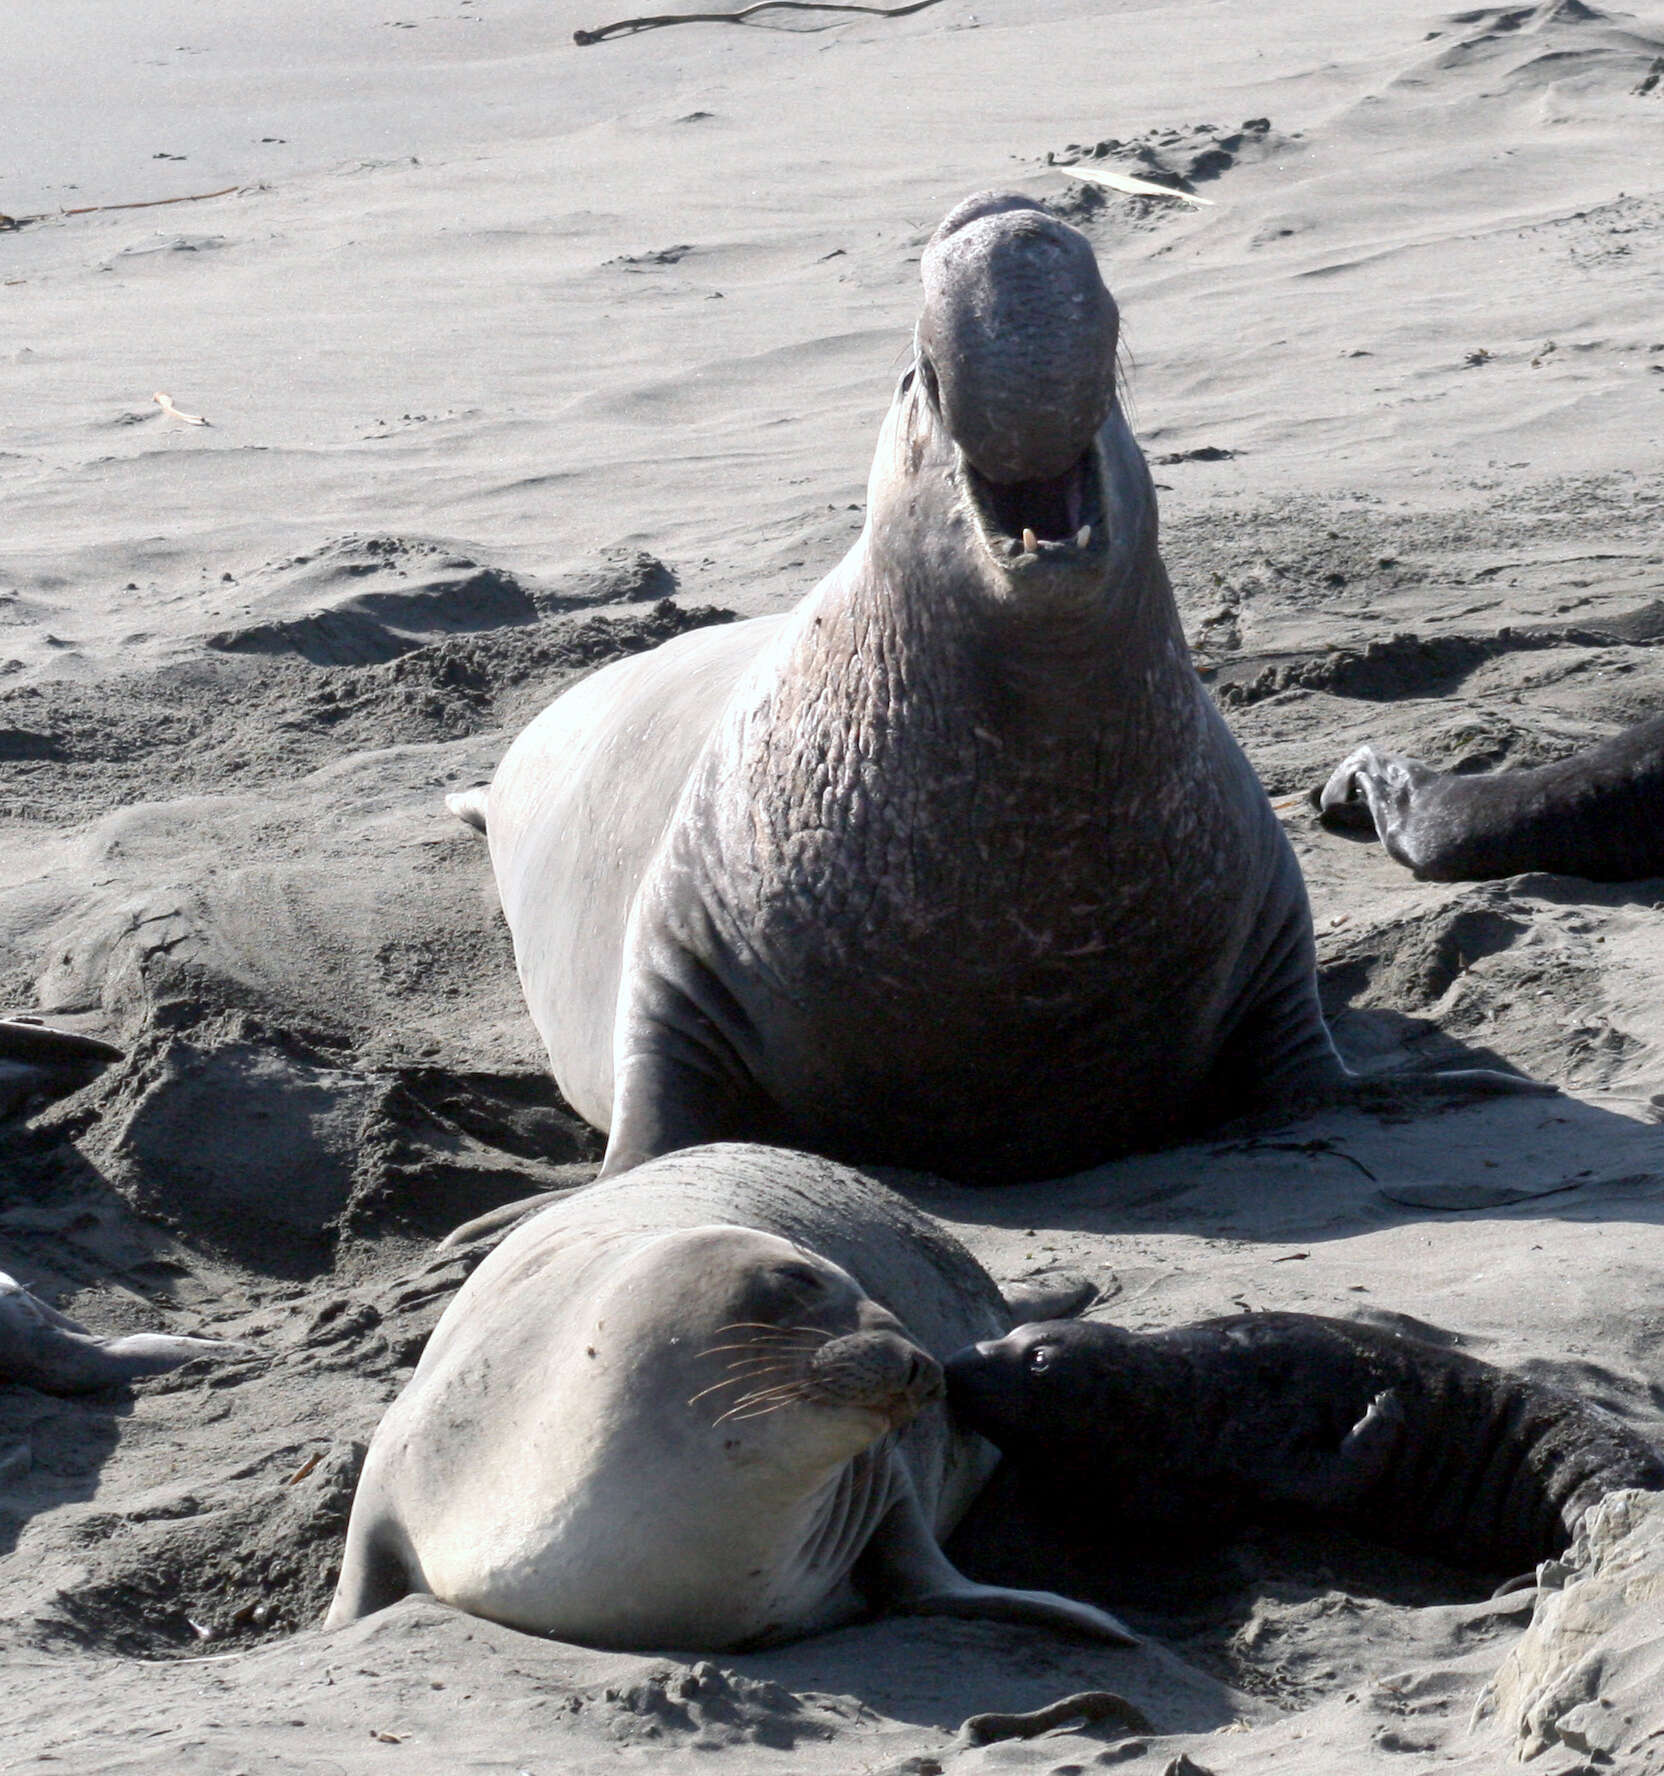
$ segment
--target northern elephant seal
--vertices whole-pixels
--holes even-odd
[[[951,1425],[942,1405],[939,1359],[968,1339],[1004,1332],[1013,1311],[971,1256],[934,1223],[877,1183],[817,1157],[753,1147],[722,1146],[678,1153],[580,1191],[517,1228],[475,1271],[439,1323],[411,1380],[374,1435],[355,1501],[331,1624],[354,1619],[417,1589],[509,1626],[603,1647],[731,1649],[815,1633],[875,1608],[1029,1621],[1123,1642],[1132,1637],[1104,1613],[1048,1594],[976,1585],[955,1570],[938,1547],[995,1462],[991,1448]]]
[[[0,1383],[22,1384],[51,1394],[66,1395],[96,1392],[125,1385],[135,1379],[172,1370],[200,1356],[239,1355],[241,1347],[221,1341],[143,1332],[114,1338],[102,1337],[46,1304],[9,1276],[0,1272]]]
[[[1234,1315],[1140,1335],[1100,1322],[1033,1323],[954,1355],[945,1366],[953,1409],[1045,1488],[1096,1522],[1214,1535],[1245,1521],[1318,1521],[1481,1569],[1517,1573],[1561,1552],[1594,1502],[1618,1488],[1664,1489],[1664,1459],[1636,1433],[1603,1411],[1448,1348],[1365,1324],[1296,1313]]]
[[[122,1051],[100,1039],[52,1027],[31,1014],[0,1016],[0,1117],[37,1094],[56,1096],[87,1082],[95,1070],[121,1057]]]
[[[1391,857],[1422,877],[1435,880],[1481,880],[1530,871],[1549,871],[1601,881],[1636,880],[1664,873],[1664,716],[1638,725],[1593,748],[1540,767],[1471,774],[1438,771],[1412,759],[1362,745],[1340,764],[1314,798],[1327,825],[1373,828]]]
[[[241,1347],[218,1341],[156,1333],[138,1333],[106,1339],[46,1304],[12,1277],[0,1272],[0,1383],[20,1384],[55,1394],[79,1394],[119,1387],[141,1377],[169,1371],[199,1356],[237,1354]],[[120,1058],[123,1051],[99,1039],[54,1027],[31,1015],[0,1016],[0,1116],[38,1093],[57,1094],[85,1083],[96,1069]]]
[[[986,192],[952,211],[925,250],[916,364],[902,378],[875,449],[864,529],[849,553],[794,612],[689,634],[607,668],[563,694],[511,746],[488,789],[451,798],[456,813],[485,831],[525,994],[563,1093],[608,1139],[604,1175],[702,1141],[749,1137],[983,1182],[1063,1174],[1245,1112],[1287,1106],[1350,1088],[1319,1011],[1310,907],[1293,853],[1251,768],[1195,676],[1158,546],[1155,492],[1115,391],[1116,311],[1085,238],[1022,197]]]

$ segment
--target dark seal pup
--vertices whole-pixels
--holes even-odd
[[[1318,1008],[1311,914],[1294,855],[1250,766],[1196,677],[1159,552],[1153,483],[1116,398],[1117,313],[1085,238],[1019,195],[980,194],[950,213],[925,251],[916,365],[903,376],[876,447],[864,530],[846,557],[793,613],[689,634],[599,672],[560,697],[514,742],[489,788],[451,798],[456,813],[485,831],[527,1001],[566,1099],[609,1138],[605,1175],[699,1142],[746,1137],[989,1183],[1064,1174],[1246,1112],[1284,1107],[1350,1089]]]
[[[1520,1572],[1564,1551],[1587,1509],[1620,1487],[1664,1491],[1664,1459],[1632,1430],[1598,1409],[1448,1348],[1354,1322],[1276,1311],[1231,1316],[1141,1335],[1096,1321],[1030,1324],[956,1354],[946,1366],[951,1407],[1075,1514],[1182,1533],[1212,1535],[1249,1521],[1323,1521],[1365,1537],[1487,1571]]]
[[[1544,766],[1480,774],[1448,773],[1365,744],[1340,764],[1315,798],[1326,825],[1374,829],[1391,857],[1425,879],[1482,880],[1530,871],[1547,871],[1601,881],[1628,881],[1664,874],[1664,716],[1638,725],[1591,749]]]

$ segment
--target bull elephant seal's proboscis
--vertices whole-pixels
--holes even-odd
[[[1132,1637],[1103,1612],[1047,1594],[976,1585],[955,1570],[938,1547],[994,1464],[990,1447],[951,1425],[942,1404],[940,1359],[972,1338],[1006,1331],[1014,1313],[972,1257],[932,1221],[872,1180],[817,1157],[731,1145],[676,1154],[580,1192],[521,1226],[476,1270],[438,1324],[413,1378],[375,1433],[355,1501],[331,1624],[354,1619],[416,1589],[507,1625],[600,1647],[729,1649],[778,1641],[839,1625],[871,1608],[1031,1622],[1120,1642]]]
[[[1588,1509],[1609,1492],[1626,1488],[1664,1489],[1664,1458],[1627,1425],[1565,1392],[1537,1384],[1437,1343],[1366,1324],[1298,1313],[1270,1312],[1230,1316],[1144,1334],[1097,1322],[1035,1323],[957,1354],[946,1364],[950,1403],[966,1422],[994,1441],[1054,1501],[1110,1538],[1157,1529],[1212,1537],[1253,1520],[1316,1521],[1490,1571],[1522,1572],[1566,1549]]]
[[[454,811],[485,830],[525,993],[563,1093],[608,1139],[605,1174],[698,1142],[748,1137],[983,1182],[1063,1174],[1230,1117],[1348,1089],[1318,1006],[1311,914],[1295,858],[1256,777],[1194,673],[1158,546],[1153,484],[1115,394],[1116,311],[1085,238],[1020,196],[981,194],[956,208],[925,250],[917,364],[903,377],[875,450],[865,527],[849,553],[795,612],[688,635],[598,673],[561,696],[513,744],[489,789],[452,797]]]

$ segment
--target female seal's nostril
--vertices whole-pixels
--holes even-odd
[[[917,1353],[909,1360],[904,1391],[904,1397],[915,1411],[944,1397],[946,1392],[946,1381],[942,1366],[926,1353]]]

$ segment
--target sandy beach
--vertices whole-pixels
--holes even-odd
[[[0,1386],[0,1770],[285,1776],[421,1771],[1145,1772],[1166,1776],[1406,1771],[1664,1772],[1664,1559],[1558,1690],[1523,1678],[1562,1604],[1330,1535],[1258,1530],[1209,1555],[1069,1548],[991,1494],[954,1550],[968,1570],[1090,1594],[1145,1636],[1122,1650],[991,1623],[890,1618],[743,1658],[603,1653],[532,1639],[415,1598],[348,1628],[322,1632],[361,1448],[479,1251],[435,1252],[436,1237],[493,1205],[588,1177],[602,1146],[558,1098],[520,995],[484,849],[442,797],[487,778],[518,728],[581,673],[696,626],[790,607],[859,532],[876,428],[910,351],[923,243],[955,201],[996,185],[1043,198],[1088,235],[1122,311],[1129,416],[1160,488],[1163,546],[1197,667],[1278,806],[1312,893],[1326,1014],[1355,1069],[1500,1064],[1562,1092],[1389,1117],[1349,1109],[997,1191],[906,1181],[1001,1280],[1084,1270],[1108,1319],[1143,1329],[1260,1306],[1414,1323],[1664,1434],[1664,880],[1607,886],[1542,873],[1475,885],[1420,883],[1369,841],[1324,830],[1304,796],[1364,739],[1441,764],[1490,769],[1557,759],[1664,710],[1664,10],[1604,11],[1577,0],[1453,13],[1334,0],[1275,10],[1228,0],[951,0],[901,19],[789,12],[574,45],[571,33],[622,17],[586,0],[390,0],[386,19],[326,1],[167,0],[127,13],[65,0],[0,49],[11,97],[0,152],[0,1004],[112,1041],[126,1056],[76,1092],[0,1113],[0,1268],[99,1331],[161,1329],[244,1341],[254,1353],[75,1401]],[[1149,1716],[977,1746],[963,1720],[1113,1690]],[[1080,163],[1190,180],[1208,206],[1117,195],[1069,176]]]

